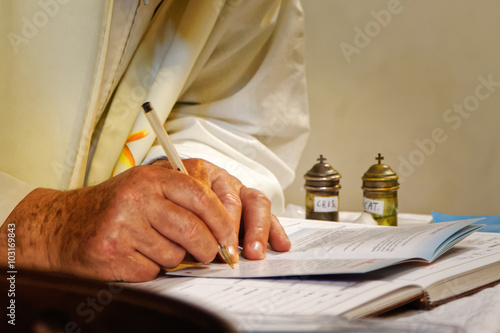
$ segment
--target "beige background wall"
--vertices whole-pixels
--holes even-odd
[[[297,172],[296,180],[285,192],[288,203],[304,205],[303,175],[314,165],[319,154],[325,155],[330,163],[341,173],[340,210],[362,211],[361,175],[375,162],[375,156],[380,152],[385,156],[385,160],[402,179],[399,195],[399,212],[427,214],[436,211],[453,214],[500,214],[500,1],[493,0],[473,1],[460,0],[418,1],[303,0],[306,22],[306,58],[312,133]]]

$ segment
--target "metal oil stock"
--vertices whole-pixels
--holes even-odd
[[[341,187],[339,183],[341,176],[329,163],[325,163],[326,159],[322,155],[317,160],[320,162],[316,164],[304,175],[305,180],[306,200],[305,199],[306,218],[309,219],[332,221],[338,221],[339,219],[338,213],[339,201],[339,190]]]
[[[393,226],[397,226],[397,214],[398,206],[397,191],[399,188],[398,177],[394,171],[386,164],[381,164],[382,157],[379,153],[376,158],[378,163],[371,166],[365,173],[362,178],[363,184],[363,197],[364,211],[370,213],[379,225]]]

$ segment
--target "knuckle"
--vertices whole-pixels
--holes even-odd
[[[185,249],[175,244],[171,244],[170,246],[164,247],[159,250],[160,254],[158,258],[158,264],[165,268],[173,268],[179,265],[184,259],[187,253]]]
[[[250,200],[259,204],[262,205],[270,206],[271,205],[271,201],[270,200],[266,195],[259,191],[254,189],[248,189],[247,192]]]
[[[199,251],[195,254],[192,255],[196,258],[196,260],[202,263],[206,263],[210,262],[214,260],[218,252],[216,246],[208,246],[203,249],[203,251]]]
[[[192,158],[194,159],[189,159],[195,164],[198,166],[203,166],[207,167],[209,166],[213,166],[213,164],[203,159],[197,158]]]
[[[207,167],[207,164],[208,162],[202,159],[196,158],[190,158],[192,159],[188,159],[184,160],[184,164],[185,164],[191,169],[203,169]]]
[[[93,256],[110,261],[117,259],[119,256],[120,248],[116,239],[104,238],[95,241],[91,247]]]
[[[178,251],[174,251],[177,253],[171,253],[166,261],[164,265],[164,267],[168,268],[172,268],[178,266],[183,260],[186,254],[186,251],[179,249]]]
[[[203,263],[207,263],[213,261],[215,258],[217,254],[217,251],[205,251],[207,252],[203,252],[201,258],[200,256],[199,261]]]
[[[268,233],[268,229],[263,227],[264,226],[258,226],[254,228],[254,234],[259,235],[267,235]]]
[[[112,194],[107,207],[109,211],[113,211],[115,210],[119,211],[122,206],[127,204],[128,201],[133,200],[134,196],[134,192],[130,186],[120,186],[122,187],[116,189],[113,194]]]
[[[198,208],[204,210],[211,206],[213,198],[212,192],[206,187],[204,186],[193,186],[192,190],[193,196],[193,202]]]
[[[221,195],[220,194],[220,199],[223,204],[226,205],[238,207],[241,207],[242,205],[241,199],[240,196],[233,192],[227,192]]]
[[[165,172],[165,168],[157,165],[140,165],[131,168],[127,170],[125,175],[126,179],[122,184],[123,186],[132,188],[142,183],[147,182],[155,181],[161,174]]]
[[[182,232],[183,237],[187,243],[192,244],[198,243],[201,233],[202,235],[202,229],[201,231],[202,225],[199,223],[190,223]]]

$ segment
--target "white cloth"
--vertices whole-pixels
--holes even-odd
[[[309,129],[303,53],[303,16],[299,1],[196,1],[150,0],[148,5],[136,0],[90,2],[86,1],[30,0],[21,2],[1,2],[0,7],[0,31],[9,38],[0,41],[3,61],[0,65],[1,88],[0,93],[6,108],[0,114],[0,190],[2,194],[0,205],[0,221],[4,221],[18,202],[35,187],[69,189],[82,187],[86,176],[90,185],[105,180],[120,163],[125,147],[135,153],[134,142],[127,142],[135,123],[140,122],[140,107],[146,98],[155,98],[149,90],[155,82],[171,79],[183,85],[164,92],[175,104],[174,110],[160,110],[167,118],[166,126],[181,155],[204,158],[228,170],[248,186],[258,188],[271,198],[274,212],[279,214],[283,207],[283,190],[291,181]],[[135,163],[144,163],[161,153],[157,147],[150,150],[151,144]],[[87,168],[92,141],[98,144]],[[166,77],[162,63],[171,72],[177,77]],[[186,60],[187,55],[195,58],[190,62]]]

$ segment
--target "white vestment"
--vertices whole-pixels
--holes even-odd
[[[27,0],[0,2],[0,30],[2,34],[0,72],[2,110],[0,114],[0,222],[4,221],[19,202],[34,188],[45,187],[66,190],[99,183],[134,165],[148,163],[164,153],[156,144],[140,107],[146,101],[150,101],[158,112],[181,156],[203,158],[225,169],[248,186],[259,189],[271,199],[274,213],[279,214],[284,205],[283,189],[293,180],[295,168],[306,141],[309,127],[304,66],[303,13],[298,1],[244,0],[163,0],[88,1],[84,0]]]

